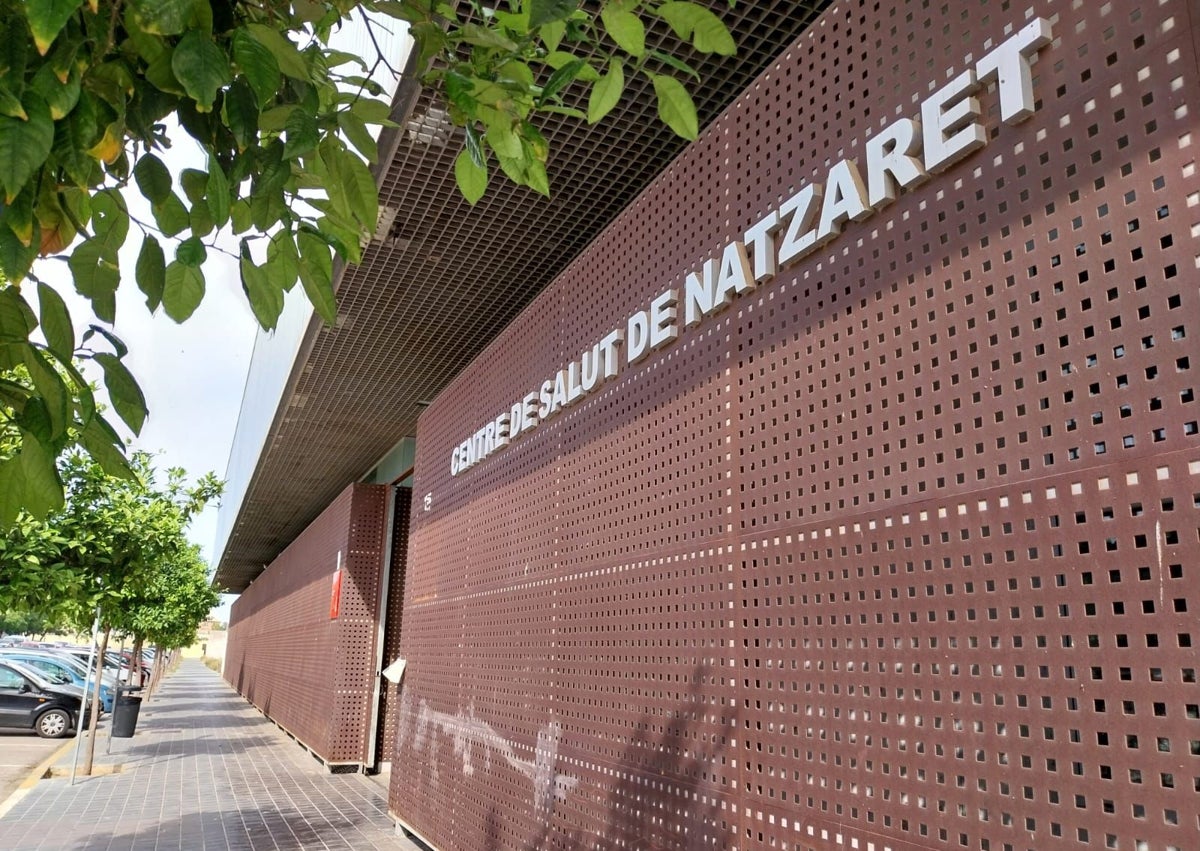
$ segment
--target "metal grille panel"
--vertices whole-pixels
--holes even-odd
[[[1200,454],[1192,361],[1197,351],[1195,104],[1199,104],[1194,4],[982,3],[835,4],[437,399],[420,420],[402,650],[409,663],[400,703],[390,809],[440,849],[970,849],[1014,851],[1101,848],[1177,851],[1195,846],[1200,824],[1200,717],[1194,644],[1200,538]],[[709,257],[841,157],[862,157],[862,143],[1036,14],[1052,20],[1055,37],[1034,66],[1035,115],[1014,127],[1000,122],[994,90],[981,95],[989,144],[674,342],[462,476],[448,475],[453,447]]]
[[[371,485],[351,485],[289,546],[233,604],[224,676],[246,698],[328,763],[371,763],[366,751],[374,681],[374,654],[383,545],[386,487]],[[330,618],[334,574],[340,561],[342,570],[338,617]]]

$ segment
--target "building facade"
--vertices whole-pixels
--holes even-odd
[[[420,421],[402,655],[407,659],[391,798],[393,812],[438,848],[1037,849],[1185,849],[1197,841],[1200,728],[1194,647],[1200,459],[1192,366],[1200,317],[1196,283],[1196,31],[1187,4],[1038,3],[836,3],[436,400]]]
[[[1200,357],[1197,10],[1184,0],[1133,3],[835,2],[454,380],[420,416],[405,541],[382,524],[377,535],[404,552],[403,611],[397,650],[406,670],[387,711],[394,739],[389,807],[399,823],[438,849],[691,849],[1051,851],[1082,848],[1183,851],[1200,837],[1200,699],[1193,642],[1200,557],[1200,427],[1191,357]]]

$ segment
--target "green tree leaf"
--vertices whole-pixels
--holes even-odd
[[[216,226],[221,228],[228,222],[230,215],[230,188],[228,180],[220,164],[214,157],[209,157],[209,169],[205,195]]]
[[[32,435],[23,432],[21,450],[18,458],[23,486],[23,507],[36,518],[43,516],[62,507],[63,503],[63,487],[56,468],[55,457]]]
[[[529,7],[529,27],[535,29],[551,23],[565,21],[578,7],[578,0],[530,0]]]
[[[232,80],[228,58],[222,49],[199,31],[192,30],[182,37],[172,54],[171,69],[190,97],[194,99],[200,112],[208,112],[212,107],[218,91]]]
[[[547,23],[541,26],[539,33],[543,43],[548,51],[552,52],[557,51],[566,33],[567,25],[564,19]]]
[[[33,382],[34,387],[44,403],[50,423],[52,436],[56,438],[65,433],[69,419],[69,404],[70,394],[60,374],[48,363],[41,352],[33,346],[27,344],[22,347],[22,360]]]
[[[468,123],[465,128],[465,148],[475,165],[482,167],[486,162],[486,156],[482,146],[478,131],[473,123]]]
[[[89,339],[92,334],[99,334],[112,346],[115,353],[118,358],[123,358],[128,352],[128,348],[124,342],[112,332],[99,325],[91,324],[84,336],[85,340]]]
[[[96,140],[98,129],[95,100],[91,94],[84,92],[76,106],[63,120],[56,123],[53,147],[53,155],[71,180],[78,186],[89,186],[98,170],[97,162],[86,153]]]
[[[179,243],[175,253],[176,261],[187,266],[200,267],[207,258],[206,248],[201,240],[194,236]]]
[[[75,346],[75,334],[68,310],[61,296],[51,287],[39,282],[38,287],[38,299],[42,331],[51,350],[62,358],[69,360],[72,356]]]
[[[284,159],[291,159],[310,152],[315,148],[320,138],[316,118],[301,107],[297,107],[290,114],[285,125],[285,142],[283,154]]]
[[[132,479],[133,471],[127,459],[119,447],[119,441],[101,426],[98,418],[88,422],[78,434],[77,439],[88,453],[100,466],[107,475],[123,479]]]
[[[622,9],[610,3],[601,10],[601,19],[606,31],[616,44],[632,56],[641,57],[645,51],[645,30],[643,22],[636,14]]]
[[[82,0],[25,0],[25,11],[38,53],[45,55],[53,42],[68,20],[82,4]]]
[[[541,102],[545,102],[556,96],[563,89],[575,80],[586,63],[580,59],[569,63],[554,72],[544,86],[541,96]]]
[[[192,18],[197,0],[133,0],[134,15],[140,25],[148,33],[160,35],[175,35],[184,32]]]
[[[593,124],[603,119],[618,103],[623,93],[625,83],[622,60],[615,56],[610,59],[609,64],[610,71],[594,84],[589,95],[587,121]]]
[[[499,31],[479,24],[467,23],[462,26],[460,38],[465,43],[488,48],[493,48],[512,53],[518,53],[520,49],[519,45]]]
[[[282,81],[280,67],[273,53],[245,27],[238,29],[234,34],[232,42],[233,61],[255,94],[259,108],[265,108],[273,101]]]
[[[25,400],[14,420],[19,427],[33,435],[36,440],[46,445],[52,445],[56,442],[51,419],[44,400],[36,395]]]
[[[197,237],[203,237],[211,233],[215,226],[210,208],[207,202],[202,199],[194,204],[189,212],[189,224],[192,234]]]
[[[248,83],[239,77],[226,91],[222,106],[223,117],[236,142],[239,153],[257,144],[259,131],[268,129],[262,122],[255,96]],[[286,107],[285,110],[289,111],[295,107]]]
[[[21,511],[26,505],[23,473],[17,456],[10,459],[0,461],[0,528],[10,528]]]
[[[663,4],[656,10],[658,15],[668,22],[672,29],[681,39],[691,40],[698,51],[733,57],[736,51],[736,46],[725,24],[710,10],[695,3],[687,2],[668,2]]]
[[[94,359],[104,372],[105,385],[111,402],[118,415],[135,434],[140,433],[148,413],[144,396],[137,382],[118,357],[105,353],[94,354]]]
[[[284,291],[290,290],[296,282],[299,270],[299,256],[293,233],[286,229],[281,229],[271,236],[268,246],[266,262],[264,266],[272,278]]]
[[[308,81],[310,75],[308,63],[303,55],[294,44],[276,29],[263,24],[251,23],[245,26],[247,32],[273,55],[282,73],[297,80]]]
[[[172,178],[167,168],[157,156],[147,153],[140,158],[134,168],[133,174],[142,195],[153,204],[162,203],[172,192]]]
[[[357,117],[367,124],[386,125],[391,124],[390,120],[391,108],[388,102],[357,96],[351,105],[351,112]]]
[[[202,271],[196,267],[174,261],[166,267],[162,304],[167,315],[176,322],[182,322],[189,318],[202,301],[205,290],[205,281]]]
[[[701,76],[692,66],[672,55],[656,50],[650,50],[648,55],[666,65],[687,75],[697,82],[701,82]]]
[[[153,313],[161,303],[165,285],[165,256],[160,244],[153,236],[148,235],[144,237],[135,268],[135,277],[138,287],[146,297],[147,308]]]
[[[486,164],[478,165],[468,151],[464,149],[458,156],[455,163],[455,177],[459,190],[472,206],[480,200],[486,191],[488,180]]]
[[[159,228],[166,236],[174,236],[188,228],[190,221],[187,209],[177,195],[173,191],[163,202],[152,207],[152,212]]]
[[[33,91],[25,92],[22,103],[29,119],[23,120],[0,115],[0,188],[4,188],[6,204],[11,202],[47,159],[54,139],[54,125],[49,108],[44,99]]]
[[[18,97],[14,94],[4,85],[0,85],[0,115],[24,120],[28,117]]]
[[[128,233],[130,221],[126,203],[120,192],[114,189],[106,189],[95,193],[91,198],[92,214],[92,224],[96,239],[102,240],[107,247],[115,251],[123,245]]]
[[[338,125],[354,148],[369,162],[374,163],[378,160],[378,144],[367,128],[365,122],[351,111],[343,111],[338,113]]]
[[[263,330],[274,330],[284,304],[283,288],[265,269],[256,265],[250,255],[247,243],[243,240],[239,266],[242,284],[253,312]]]
[[[300,231],[297,235],[297,243],[300,257],[299,274],[303,289],[319,315],[331,327],[337,324],[337,306],[336,299],[332,286],[332,260],[329,247],[319,236],[307,231]]]
[[[526,170],[526,184],[535,191],[548,198],[550,195],[550,187],[544,163],[534,159],[529,161]]]
[[[16,288],[7,287],[0,290],[0,342],[24,342],[37,325],[37,320],[33,311]]]
[[[727,57],[736,55],[736,45],[729,30],[721,19],[707,9],[703,9],[704,14],[697,20],[693,34],[693,44],[701,53],[711,53]]]
[[[698,119],[693,101],[681,83],[674,78],[666,75],[648,74],[653,84],[658,102],[658,113],[663,122],[678,135],[689,140],[694,140],[698,134]]]
[[[249,229],[252,225],[251,207],[249,201],[245,199],[239,199],[231,204],[230,211],[230,218],[232,230],[236,234],[242,233]]]
[[[374,177],[359,158],[341,146],[328,145],[322,156],[331,173],[340,182],[336,188],[344,199],[349,214],[369,233],[373,230],[378,220],[378,192]],[[331,192],[335,189],[330,185]]]
[[[498,156],[513,157],[522,157],[522,144],[520,136],[508,124],[497,124],[488,128],[484,136],[488,143]],[[485,160],[477,144],[475,150],[468,146],[467,151],[476,166],[486,166]]]
[[[9,281],[16,282],[22,281],[31,268],[32,264],[38,253],[38,244],[31,240],[31,244],[24,244],[17,236],[10,227],[0,223],[0,271]]]
[[[115,249],[110,248],[101,237],[94,237],[76,246],[68,260],[68,266],[72,273],[75,288],[79,294],[91,300],[94,304],[98,301],[102,304],[114,295],[120,283],[119,269]]]
[[[37,72],[30,84],[30,88],[45,99],[50,110],[51,118],[56,121],[62,118],[73,110],[81,94],[81,76],[78,66],[71,65],[64,81],[58,77],[51,65],[45,64]]]
[[[187,201],[194,204],[202,200],[207,190],[208,173],[198,169],[188,168],[183,170],[180,176],[180,183]]]

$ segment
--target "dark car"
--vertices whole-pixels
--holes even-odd
[[[0,727],[30,728],[43,738],[57,738],[66,736],[74,729],[80,714],[82,690],[73,685],[52,683],[35,671],[16,662],[0,660]],[[83,719],[86,725],[87,717],[86,712]]]

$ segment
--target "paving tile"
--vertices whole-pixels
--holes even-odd
[[[386,812],[386,790],[362,775],[329,773],[231,689],[220,677],[196,661],[186,660],[143,707],[134,738],[113,741],[111,755],[97,754],[97,763],[121,763],[119,774],[79,779],[73,787],[66,778],[40,781],[0,822],[0,849],[7,851],[299,851],[306,849],[377,849],[381,851],[417,851],[417,846],[395,833]]]

